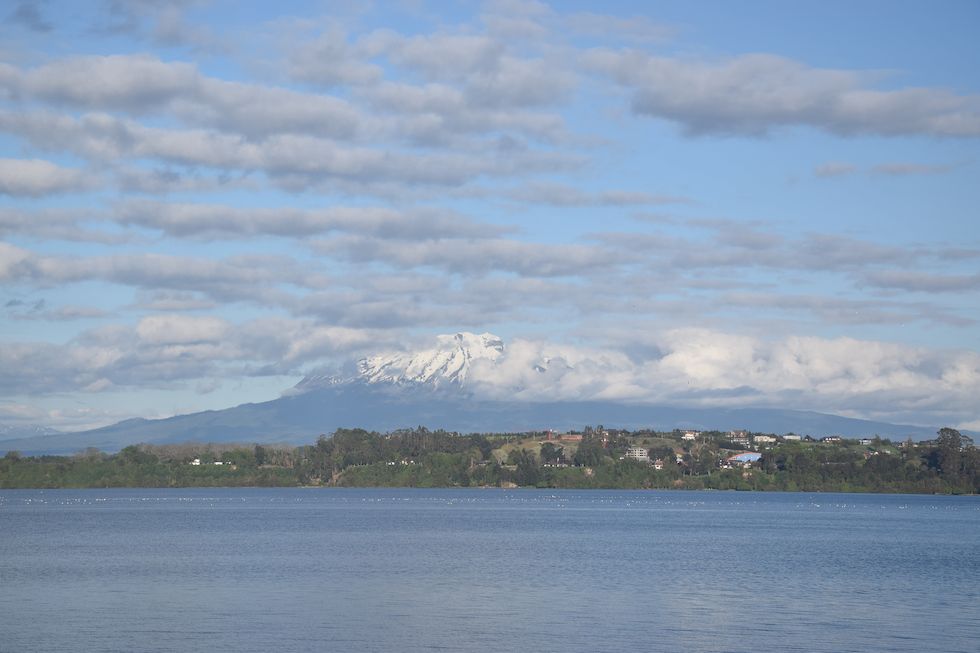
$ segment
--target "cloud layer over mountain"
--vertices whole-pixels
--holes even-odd
[[[980,87],[975,76],[977,10],[966,2],[938,12],[912,6],[892,7],[886,19],[870,6],[849,7],[847,17],[817,5],[804,12],[617,2],[591,13],[531,0],[502,0],[463,5],[387,2],[348,8],[306,1],[241,9],[229,1],[150,3],[21,3],[0,15],[0,421],[81,429],[133,416],[162,416],[273,398],[311,372],[336,370],[362,356],[431,349],[434,333],[493,331],[508,344],[499,362],[471,361],[467,383],[489,395],[536,399],[585,398],[810,409],[915,423],[977,424],[980,256],[974,208],[980,204]]]

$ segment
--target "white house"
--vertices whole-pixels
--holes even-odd
[[[635,460],[641,462],[650,462],[648,450],[641,447],[630,447],[626,453],[625,458]]]
[[[747,447],[750,443],[748,432],[744,430],[733,430],[729,432],[729,440],[734,443]]]

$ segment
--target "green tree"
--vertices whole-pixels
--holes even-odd
[[[583,438],[579,445],[573,458],[574,463],[578,466],[595,467],[600,464],[605,454],[600,440],[592,438]]]
[[[964,446],[963,438],[959,431],[951,428],[943,428],[938,431],[937,444],[937,460],[939,471],[946,480],[954,483],[958,481],[961,473],[962,450]]]
[[[546,442],[541,446],[540,455],[543,463],[555,464],[564,462],[564,447],[556,447],[552,442]]]
[[[522,448],[517,460],[517,468],[515,476],[515,481],[518,485],[525,486],[536,486],[541,478],[541,470],[533,453],[527,450]]]

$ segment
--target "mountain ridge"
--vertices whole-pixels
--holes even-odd
[[[938,427],[892,424],[799,410],[764,408],[729,408],[717,409],[663,406],[595,401],[553,402],[528,402],[463,399],[424,388],[411,389],[353,383],[280,397],[269,401],[154,420],[134,419],[87,431],[0,441],[0,450],[18,450],[25,454],[72,453],[90,447],[112,452],[134,443],[221,442],[255,442],[299,445],[312,443],[320,434],[330,434],[339,427],[356,427],[382,432],[419,425],[461,432],[513,432],[574,429],[597,423],[616,428],[670,430],[677,428],[724,431],[741,428],[756,432],[783,434],[790,432],[817,437],[831,434],[852,437],[879,435],[893,439],[932,439]]]
[[[437,338],[435,346],[415,352],[391,352],[359,359],[352,375],[309,375],[277,399],[155,420],[132,418],[109,426],[73,433],[41,433],[19,437],[0,437],[0,450],[19,450],[25,453],[70,453],[92,446],[109,452],[139,442],[160,444],[193,441],[310,444],[321,434],[328,434],[341,427],[357,427],[383,432],[419,425],[461,432],[509,432],[571,429],[599,423],[615,428],[670,430],[677,428],[724,431],[734,429],[781,434],[790,432],[820,436],[830,435],[925,439],[932,438],[940,425],[925,427],[843,417],[814,411],[776,408],[709,408],[597,399],[525,400],[476,396],[467,382],[476,364],[485,373],[504,362],[506,350],[502,339],[490,333],[476,334],[462,332]],[[555,361],[543,358],[529,362],[530,372],[544,374]]]

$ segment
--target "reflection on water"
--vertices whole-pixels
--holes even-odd
[[[600,491],[183,489],[172,490],[0,491],[0,613],[5,617],[0,651],[316,651],[527,650],[550,651],[975,651],[980,625],[976,611],[980,573],[980,501],[972,497]]]

